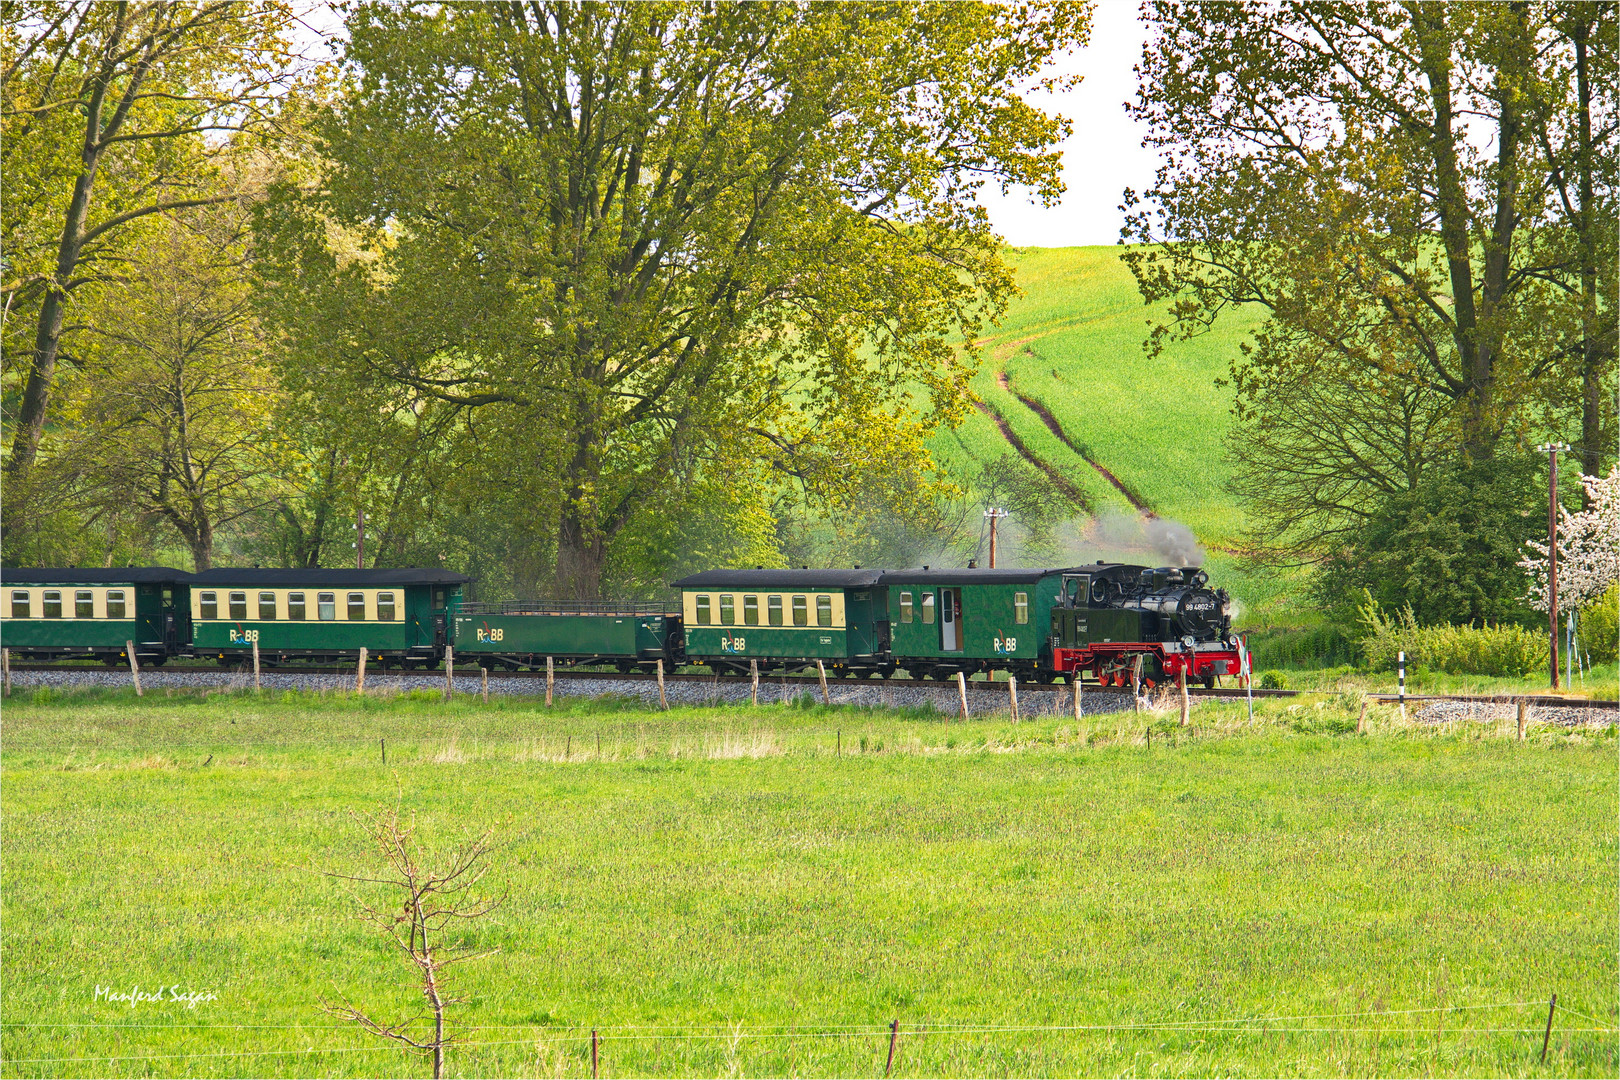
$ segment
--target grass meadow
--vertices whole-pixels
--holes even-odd
[[[354,888],[313,871],[375,869],[350,814],[397,803],[415,812],[429,848],[495,822],[502,838],[489,882],[510,892],[504,908],[466,930],[468,941],[500,953],[459,970],[450,1075],[589,1076],[589,1031],[601,1031],[601,1075],[881,1075],[891,1019],[902,1022],[894,1075],[1398,1075],[1613,1076],[1616,1072],[1616,744],[1613,729],[1536,728],[1522,745],[1496,724],[1420,727],[1379,706],[1358,735],[1350,694],[1262,702],[1252,725],[1241,702],[1200,704],[1185,730],[1171,713],[957,723],[929,712],[800,706],[647,709],[625,702],[442,704],[432,696],[83,693],[20,693],[7,704],[0,764],[2,1073],[7,1076],[426,1075],[427,1065],[320,1013],[319,1001],[344,999],[394,1018],[415,1009],[405,968],[353,914]],[[196,1003],[109,1003],[97,986],[212,994]],[[1561,1002],[1545,1066],[1538,1063],[1548,995]]]
[[[1010,249],[1022,294],[984,343],[986,361],[972,384],[975,392],[1039,459],[1056,469],[1085,494],[1097,514],[1132,514],[1132,505],[1091,463],[1057,438],[1018,395],[1040,402],[1058,421],[1069,441],[1106,469],[1158,515],[1185,523],[1209,550],[1207,565],[1215,579],[1229,588],[1257,625],[1292,620],[1299,575],[1244,571],[1235,557],[1246,523],[1242,509],[1225,487],[1232,473],[1223,444],[1231,424],[1231,390],[1217,386],[1246,337],[1263,320],[1259,311],[1236,309],[1199,338],[1170,343],[1162,354],[1150,358],[1142,351],[1150,317],[1159,312],[1144,305],[1117,247]],[[975,413],[957,430],[938,434],[932,443],[936,454],[966,473],[1013,450],[991,418]],[[1098,545],[1080,538],[1067,555],[1095,559]]]

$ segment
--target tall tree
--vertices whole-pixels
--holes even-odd
[[[152,216],[233,196],[199,190],[210,181],[209,136],[262,126],[290,65],[286,34],[293,16],[285,0],[215,0],[211,2],[6,0],[0,13],[0,116],[3,120],[3,166],[10,191],[3,217],[7,254],[3,292],[8,355],[22,360],[7,464],[8,512],[25,515],[28,480],[44,434],[73,296],[85,287],[115,277]],[[32,327],[31,342],[13,341],[13,320]]]
[[[197,571],[211,567],[218,530],[271,502],[265,487],[277,464],[268,429],[280,391],[267,363],[253,310],[247,273],[248,210],[232,202],[168,212],[159,219],[163,231],[129,257],[118,284],[100,294],[91,320],[98,347],[88,351],[85,374],[63,397],[63,412],[71,430],[50,468],[72,476],[60,486],[75,489],[80,500],[106,509],[129,508],[159,520],[174,531],[190,551]]]
[[[1615,85],[1591,82],[1590,73],[1612,65],[1614,4],[1591,4],[1586,30],[1573,30],[1568,6],[1523,3],[1148,4],[1153,34],[1143,54],[1136,114],[1165,158],[1151,190],[1126,193],[1128,238],[1156,244],[1126,253],[1146,300],[1171,300],[1170,317],[1155,327],[1152,342],[1199,333],[1232,304],[1261,303],[1272,316],[1232,368],[1237,401],[1238,486],[1256,502],[1261,532],[1275,546],[1312,552],[1359,523],[1380,499],[1414,488],[1425,471],[1441,460],[1489,461],[1505,438],[1570,421],[1559,385],[1582,378],[1593,357],[1613,356],[1613,297],[1594,296],[1589,280],[1614,280]],[[1613,396],[1599,395],[1590,421],[1595,443],[1613,425]],[[1593,185],[1578,195],[1577,172]]]
[[[952,347],[1003,306],[1013,284],[974,192],[985,181],[1028,184],[1048,200],[1061,190],[1054,144],[1067,125],[1026,105],[1017,92],[1057,52],[1085,40],[1087,4],[624,4],[536,3],[362,5],[348,19],[351,90],[319,126],[328,171],[318,206],[288,209],[281,226],[289,234],[277,301],[304,338],[299,354],[327,358],[455,409],[478,456],[468,469],[498,470],[510,487],[534,493],[523,525],[550,542],[560,592],[595,596],[614,540],[679,486],[701,476],[760,491],[786,480],[811,502],[851,499],[876,470],[926,473],[929,426],[962,415],[973,358]],[[313,257],[335,227],[363,233],[369,261]],[[340,321],[330,298],[352,296]]]

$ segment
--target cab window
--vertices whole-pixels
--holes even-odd
[[[793,626],[808,626],[808,610],[807,595],[793,595],[792,600],[792,610]]]
[[[30,594],[28,590],[14,590],[11,595],[11,618],[30,618]]]
[[[720,620],[723,625],[735,625],[735,607],[733,594],[721,594],[719,603],[720,609]]]
[[[229,595],[229,619],[234,620],[245,620],[247,616],[247,603],[245,591],[231,591]]]
[[[907,624],[912,623],[914,619],[913,594],[908,591],[903,591],[899,594],[900,614],[900,621]]]
[[[395,594],[391,592],[380,592],[377,597],[377,618],[381,621],[396,621],[397,617],[396,613]]]
[[[782,595],[769,595],[768,600],[768,623],[772,626],[783,626],[783,610]]]
[[[75,617],[81,619],[94,619],[94,595],[92,590],[77,590],[75,594]]]
[[[711,609],[710,596],[706,594],[698,594],[695,599],[695,616],[697,625],[711,625]]]
[[[317,596],[318,619],[324,621],[336,620],[335,592],[319,592]]]
[[[260,621],[274,621],[277,616],[277,605],[276,594],[272,591],[261,591],[258,595],[258,617]]]
[[[823,627],[830,627],[832,623],[832,610],[831,597],[827,595],[818,595],[816,599],[817,617],[817,625]]]
[[[303,621],[307,618],[306,611],[306,601],[304,592],[291,592],[288,596],[288,619],[296,621]]]
[[[744,624],[751,626],[759,625],[759,596],[750,594],[744,596]]]
[[[349,621],[364,621],[366,617],[366,609],[364,593],[359,592],[349,592],[347,598],[347,617]]]
[[[935,620],[935,595],[931,590],[921,595],[922,620],[923,624],[933,624]]]
[[[200,620],[216,620],[218,616],[218,610],[217,593],[212,591],[204,591],[199,594],[199,602]]]
[[[44,590],[42,601],[42,615],[46,618],[62,618],[62,602],[60,590]]]
[[[106,614],[108,619],[126,619],[126,605],[125,592],[121,590],[108,590],[106,598]]]
[[[1014,596],[1015,622],[1019,624],[1027,624],[1029,620],[1029,609],[1027,592],[1016,592]]]

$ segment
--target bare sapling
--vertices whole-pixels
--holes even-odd
[[[373,900],[356,897],[356,918],[377,928],[392,943],[414,971],[413,984],[422,990],[425,1010],[395,1023],[381,1021],[351,1004],[322,1001],[320,1008],[329,1014],[354,1023],[373,1034],[391,1040],[415,1052],[431,1055],[435,1080],[443,1080],[446,1049],[457,1040],[446,1028],[448,1008],[468,1000],[447,993],[446,970],[454,965],[491,956],[499,949],[477,950],[456,936],[456,926],[489,914],[503,903],[506,895],[494,898],[478,894],[477,887],[489,869],[487,857],[494,846],[494,828],[467,838],[443,854],[438,867],[426,866],[416,838],[415,815],[402,822],[397,806],[370,816],[352,815],[386,864],[378,876],[325,871],[326,876],[371,886],[384,886],[384,898]]]

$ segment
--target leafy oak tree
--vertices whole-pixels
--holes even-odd
[[[151,233],[156,215],[236,197],[219,191],[210,136],[262,128],[291,65],[287,34],[294,15],[284,0],[216,0],[192,3],[7,0],[0,8],[0,165],[7,187],[0,223],[6,253],[3,280],[6,427],[10,428],[6,473],[7,555],[17,558],[16,541],[32,534],[31,474],[43,440],[63,357],[65,347],[87,323],[74,300],[121,276],[134,249]]]
[[[754,506],[789,488],[803,504],[837,509],[882,488],[928,501],[940,485],[923,443],[933,426],[962,416],[975,356],[954,346],[1002,309],[1014,286],[974,192],[982,183],[1027,184],[1048,201],[1061,191],[1056,143],[1068,125],[1025,104],[1018,91],[1054,54],[1084,41],[1091,11],[1086,4],[507,3],[360,5],[348,15],[347,91],[314,122],[324,172],[311,199],[291,191],[266,219],[283,255],[268,276],[270,301],[309,380],[359,388],[404,432],[431,416],[454,415],[454,469],[438,468],[435,492],[468,501],[503,492],[535,566],[547,564],[560,594],[595,597],[620,537],[640,551],[680,546],[637,518],[677,511],[686,492],[723,484]],[[363,258],[332,252],[333,236],[358,236]]]
[[[1125,254],[1146,300],[1170,300],[1169,317],[1153,327],[1152,346],[1200,332],[1232,304],[1260,303],[1271,317],[1231,367],[1236,396],[1235,486],[1256,511],[1261,549],[1317,558],[1354,538],[1382,508],[1405,501],[1439,470],[1467,472],[1522,444],[1526,435],[1579,428],[1583,459],[1600,457],[1614,441],[1616,5],[1544,3],[1177,4],[1164,0],[1146,5],[1153,33],[1143,53],[1136,115],[1165,160],[1150,190],[1126,193],[1128,239],[1158,243]]]

